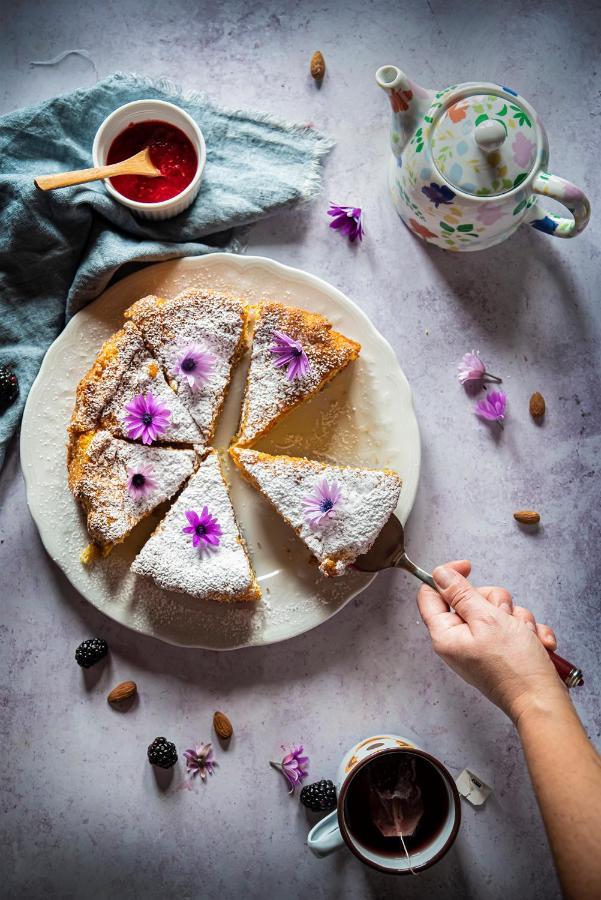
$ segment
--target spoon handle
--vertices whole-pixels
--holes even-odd
[[[120,169],[121,165],[120,162],[112,165],[64,172],[42,176],[35,178],[34,182],[37,187],[43,191],[47,191],[88,182],[107,178],[120,173],[115,169]]]
[[[570,688],[581,686],[585,683],[582,671],[571,663],[552,651],[548,651],[551,660],[554,665],[559,676],[566,686]],[[404,553],[395,561],[395,566],[404,569],[432,588],[438,591],[438,589],[431,574],[415,564]]]

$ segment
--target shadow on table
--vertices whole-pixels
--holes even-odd
[[[505,345],[522,326],[523,310],[528,310],[529,292],[541,277],[547,277],[555,287],[550,302],[560,302],[569,316],[577,337],[586,336],[586,322],[582,313],[578,284],[573,277],[569,259],[558,253],[557,240],[547,239],[533,230],[524,227],[506,241],[487,250],[466,253],[442,251],[412,235],[412,239],[447,283],[451,292],[468,315],[486,327],[494,326],[494,339]],[[543,349],[550,355],[565,344],[565,334],[559,331]]]
[[[126,657],[134,664],[152,672],[165,673],[192,683],[218,685],[221,692],[233,690],[240,685],[274,684],[281,681],[283,670],[287,672],[287,680],[301,680],[318,674],[334,663],[339,667],[354,667],[361,648],[363,633],[368,632],[371,641],[380,634],[383,641],[389,637],[392,616],[396,616],[399,590],[402,586],[402,602],[414,602],[413,585],[408,585],[408,576],[395,572],[384,573],[334,617],[311,631],[292,639],[265,647],[250,647],[227,652],[174,646],[132,631],[111,620],[88,603],[52,561],[48,560],[48,577],[54,580],[57,592],[73,609],[83,622],[82,631],[105,638],[113,651]],[[231,652],[236,652],[233,666]]]
[[[342,877],[347,867],[352,866],[362,887],[362,897],[377,900],[397,900],[401,897],[405,900],[422,900],[427,897],[442,897],[446,900],[462,900],[470,896],[470,886],[465,876],[459,836],[458,840],[444,858],[432,867],[415,875],[398,876],[381,873],[364,865],[343,849],[332,858],[334,871],[329,874],[334,876],[327,881],[332,891],[328,893],[328,898],[338,898],[344,900],[348,877]],[[333,889],[335,876],[339,876],[341,888],[338,896]]]

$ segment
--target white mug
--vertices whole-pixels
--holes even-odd
[[[410,740],[396,735],[379,735],[362,740],[344,755],[337,774],[337,786],[338,794],[337,809],[315,825],[308,836],[308,847],[317,856],[322,858],[346,844],[361,861],[374,868],[388,873],[405,874],[426,869],[443,857],[455,841],[461,821],[460,799],[453,777],[439,760],[427,753]],[[426,845],[411,853],[408,860],[406,855],[393,856],[381,854],[361,843],[351,831],[347,820],[346,799],[349,788],[360,771],[377,757],[394,753],[409,753],[424,759],[431,764],[443,781],[447,793],[448,811],[442,826]]]

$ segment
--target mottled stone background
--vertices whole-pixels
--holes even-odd
[[[385,574],[358,600],[318,630],[282,645],[227,654],[180,650],[134,635],[103,618],[74,591],[45,554],[26,506],[16,441],[0,481],[3,754],[2,895],[9,897],[387,898],[392,897],[555,898],[560,893],[515,733],[506,718],[436,659],[415,608],[415,583],[403,572]],[[88,50],[101,77],[116,69],[168,76],[190,89],[205,89],[225,104],[259,109],[318,126],[338,141],[326,165],[324,192],[311,206],[256,225],[251,232],[248,251],[307,269],[336,285],[363,307],[392,344],[413,387],[423,439],[423,475],[409,530],[410,550],[426,566],[463,555],[472,557],[478,582],[506,584],[560,635],[560,650],[586,668],[587,683],[574,699],[593,740],[599,738],[599,504],[600,239],[597,210],[589,229],[574,242],[561,242],[525,228],[512,240],[481,254],[448,255],[415,240],[395,217],[385,188],[388,108],[372,77],[378,65],[392,61],[430,87],[477,78],[515,85],[543,115],[551,142],[551,170],[576,181],[599,204],[601,7],[591,2],[391,2],[251,3],[22,1],[4,4],[0,32],[0,110],[5,111],[95,81],[93,65],[74,56],[53,68],[30,68],[30,63],[75,48]],[[306,849],[307,816],[267,764],[283,741],[303,739],[311,755],[313,777],[332,777],[341,753],[357,739],[380,730],[411,731],[456,773],[467,764],[494,785],[494,797],[478,812],[466,805],[458,844],[441,864],[418,878],[398,882],[364,868],[346,851],[319,862]],[[170,785],[158,780],[145,759],[145,747],[158,733],[170,736],[182,750],[192,738],[208,738],[214,708],[230,713],[237,735],[210,785],[180,792],[181,766]],[[453,377],[459,356],[477,346],[509,391],[509,413],[504,432],[497,436],[471,414],[471,403]],[[349,247],[325,226],[327,200],[364,206],[367,236],[362,247]],[[80,639],[102,633],[111,645],[110,663],[84,677],[71,656]],[[140,702],[125,715],[106,706],[106,690],[125,677],[139,682]],[[543,526],[528,535],[513,522],[512,511],[527,505],[541,510]],[[548,414],[542,428],[532,424],[527,411],[529,394],[538,389],[547,398]],[[320,92],[308,77],[308,59],[319,46],[329,69]]]

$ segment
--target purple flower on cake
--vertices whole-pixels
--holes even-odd
[[[200,544],[202,549],[210,547],[218,547],[222,534],[222,530],[217,520],[209,512],[207,506],[204,506],[200,515],[200,517],[195,511],[191,510],[185,512],[189,525],[182,529],[183,533],[192,535],[192,543],[194,548],[197,548]]]
[[[289,794],[293,794],[296,787],[300,785],[303,779],[307,776],[309,760],[308,756],[304,756],[304,749],[303,745],[294,745],[288,751],[280,763],[270,761],[270,765],[284,776],[289,786]],[[282,750],[286,751],[286,747],[282,746]]]
[[[186,760],[187,771],[192,777],[199,775],[202,780],[206,781],[207,774],[212,775],[215,767],[219,764],[213,758],[213,752],[211,743],[204,744],[202,743],[194,747],[185,750],[183,754]]]
[[[498,422],[501,426],[505,416],[507,401],[506,395],[502,391],[488,393],[487,397],[477,402],[474,408],[475,414],[484,419]]]
[[[168,428],[171,412],[167,407],[163,406],[153,397],[152,392],[135,396],[133,400],[125,405],[126,414],[124,419],[124,423],[130,438],[134,440],[141,438],[143,443],[149,445],[165,432]]]
[[[325,477],[315,485],[313,492],[302,499],[302,504],[306,520],[313,527],[319,526],[336,517],[342,503],[342,490],[336,482],[329,484]]]
[[[463,355],[458,367],[459,372],[458,378],[462,385],[470,381],[485,380],[501,383],[501,379],[487,372],[484,364],[479,355],[479,351],[473,350]]]
[[[152,465],[142,465],[134,467],[128,468],[127,473],[128,479],[127,486],[129,494],[135,499],[141,499],[152,493],[157,488],[157,483],[154,478],[154,471]]]
[[[342,206],[331,203],[327,213],[333,220],[328,227],[339,231],[339,233],[349,238],[350,242],[354,242],[357,238],[361,242],[365,231],[362,226],[362,209],[357,207]]]
[[[270,347],[270,351],[275,357],[274,363],[276,367],[287,367],[286,371],[288,380],[301,379],[306,375],[310,368],[310,364],[307,356],[300,342],[295,340],[288,335],[280,331],[274,330],[272,335],[274,342]]]
[[[179,376],[186,381],[193,393],[207,382],[213,372],[215,364],[215,358],[213,354],[205,350],[196,343],[191,343],[179,352],[175,363],[171,371],[172,375]]]

